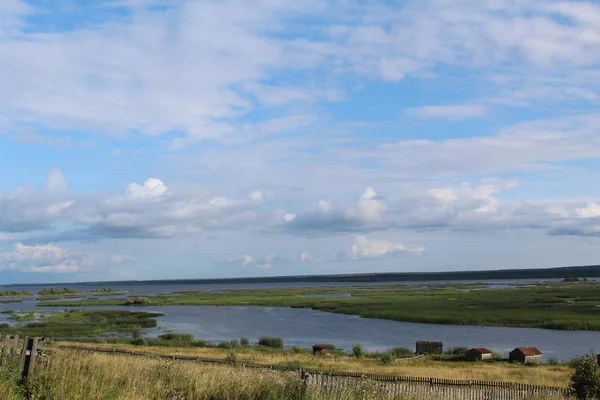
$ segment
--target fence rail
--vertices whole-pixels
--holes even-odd
[[[339,390],[364,385],[370,386],[374,389],[392,399],[404,395],[434,397],[438,399],[447,400],[463,399],[468,400],[520,400],[536,394],[544,398],[560,398],[569,399],[573,398],[571,392],[565,388],[534,385],[518,383],[472,380],[462,380],[444,379],[429,377],[415,377],[325,370],[303,369],[250,362],[240,362],[239,365],[248,368],[252,368],[294,372],[299,372],[301,377],[306,384],[326,390]],[[58,348],[82,351],[168,359],[217,364],[230,364],[227,360],[218,358],[172,355],[151,352],[89,346],[63,345],[57,345]]]

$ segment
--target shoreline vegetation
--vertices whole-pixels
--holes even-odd
[[[58,300],[66,298],[76,298],[86,296],[106,296],[125,295],[134,291],[134,289],[124,290],[114,290],[111,288],[104,288],[88,291],[79,291],[69,288],[57,288],[53,287],[49,288],[40,289],[37,294],[27,290],[0,290],[0,298],[5,297],[17,297],[21,299],[0,300],[0,304],[2,303],[17,302],[22,301],[22,298],[29,297],[36,297],[39,301],[54,300]]]
[[[36,336],[48,336],[55,337],[59,336],[80,338],[81,337],[95,337],[101,335],[121,335],[133,332],[137,332],[144,328],[152,328],[157,326],[156,317],[163,315],[159,313],[151,313],[139,311],[115,310],[70,310],[66,311],[5,311],[1,312],[9,315],[8,320],[20,323],[11,327],[7,324],[0,324],[0,334]]]
[[[41,301],[37,306],[72,307],[97,306],[170,306],[180,305],[199,306],[258,306],[304,308],[328,312],[399,321],[442,324],[538,328],[562,330],[600,330],[600,282],[590,281],[540,283],[499,288],[481,283],[435,283],[424,285],[398,285],[315,287],[269,289],[252,289],[203,292],[179,292],[148,297],[131,297],[119,299],[88,299],[73,301]]]

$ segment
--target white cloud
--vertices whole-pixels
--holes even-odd
[[[586,207],[578,208],[576,210],[576,215],[580,218],[595,218],[600,217],[600,204],[596,203],[589,203]]]
[[[14,251],[0,253],[0,269],[27,272],[62,273],[71,273],[80,272],[94,268],[105,268],[107,272],[111,267],[132,262],[136,259],[132,257],[123,255],[109,254],[88,253],[68,250],[51,244],[31,246],[19,243],[14,246]]]
[[[22,1],[10,0],[2,3],[3,21],[13,34],[0,34],[0,57],[6,61],[0,68],[0,105],[13,126],[32,121],[35,125],[67,129],[86,128],[101,132],[132,131],[155,135],[177,130],[189,137],[175,140],[175,148],[202,139],[218,139],[225,135],[244,136],[281,129],[278,124],[301,126],[310,122],[267,117],[245,131],[235,121],[260,105],[279,107],[290,104],[310,105],[316,101],[337,101],[345,97],[344,83],[332,88],[331,82],[340,82],[340,77],[362,78],[374,76],[383,80],[398,81],[408,75],[427,76],[439,64],[461,67],[492,68],[494,72],[527,77],[527,84],[518,81],[508,89],[514,91],[531,83],[539,91],[538,100],[547,100],[547,89],[573,97],[594,96],[594,80],[581,78],[586,74],[596,72],[600,58],[600,36],[596,23],[598,6],[588,2],[577,3],[498,0],[493,2],[428,0],[403,4],[330,4],[307,0],[299,4],[277,1],[261,1],[255,4],[234,0],[219,3],[184,1],[152,8],[153,1],[131,1],[131,17],[63,31],[37,32],[30,29],[13,31],[34,8]],[[414,111],[423,117],[462,118],[480,116],[485,110],[485,106],[469,104],[426,106]],[[265,77],[278,77],[280,73],[298,74],[309,84],[273,83]],[[320,25],[292,23],[310,17],[327,15],[327,23]],[[555,85],[566,71],[572,80]],[[507,89],[506,85],[494,86],[494,95]],[[98,2],[90,10],[110,4]],[[223,33],[214,37],[215,28]]]
[[[600,113],[586,114],[524,122],[503,128],[495,135],[435,140],[402,140],[381,145],[378,149],[364,152],[362,156],[375,159],[389,171],[397,171],[398,177],[426,178],[458,176],[504,172],[547,170],[556,168],[555,164],[569,161],[600,158]]]
[[[128,186],[126,194],[133,199],[151,199],[160,197],[168,193],[168,187],[159,179],[153,178],[149,178],[144,182],[143,186],[133,183]]]
[[[23,123],[73,130],[82,128],[103,132],[139,132],[156,136],[176,129],[194,138],[215,139],[227,131],[231,121],[253,109],[253,102],[247,97],[267,74],[281,70],[298,70],[315,58],[297,49],[286,40],[278,40],[270,35],[286,27],[280,21],[287,16],[303,17],[305,11],[320,7],[317,2],[303,2],[302,6],[269,1],[250,4],[244,1],[229,0],[224,3],[184,1],[153,9],[147,1],[130,8],[131,18],[116,18],[108,22],[61,31],[37,32],[25,29],[7,37],[0,34],[0,58],[6,61],[0,67],[0,105],[14,126]],[[20,1],[10,0],[10,19],[12,25],[27,13],[34,13],[33,8]],[[312,94],[323,92],[322,98],[336,100],[339,96],[317,88],[308,90]],[[308,100],[310,95],[302,94],[302,86],[286,97]],[[281,100],[262,94],[268,104],[282,104]],[[104,3],[89,5],[91,14]]]
[[[426,119],[432,118],[433,119],[438,119],[459,120],[479,117],[485,114],[487,110],[487,107],[480,105],[430,105],[407,109],[406,112],[419,118]]]
[[[363,259],[371,259],[389,256],[394,256],[403,253],[422,253],[425,249],[419,246],[415,247],[408,247],[402,244],[381,240],[372,240],[364,236],[355,236],[355,242],[344,252],[340,253],[339,259],[352,259],[356,260]]]
[[[24,232],[49,229],[64,216],[66,211],[72,208],[75,203],[65,191],[66,183],[59,170],[52,170],[46,186],[42,189],[36,190],[30,187],[23,187],[10,191],[0,191],[0,232]]]
[[[317,232],[322,231],[351,231],[363,229],[375,229],[385,223],[382,219],[383,214],[386,209],[384,202],[373,189],[369,187],[358,198],[354,203],[345,209],[334,206],[331,202],[324,200],[319,200],[315,209],[311,212],[297,213],[293,214],[289,213],[284,216],[284,229],[291,231]]]
[[[366,222],[381,222],[382,214],[385,210],[385,206],[382,200],[379,198],[377,193],[370,187],[365,190],[365,191],[360,197],[355,208],[349,210],[349,216],[356,216]]]

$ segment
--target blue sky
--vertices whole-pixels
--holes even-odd
[[[600,257],[600,162],[600,5],[593,1],[479,0],[360,1],[200,0],[64,0],[48,1],[3,0],[0,9],[0,283],[92,280],[189,278],[398,271],[438,271],[464,269],[532,268],[599,263]]]

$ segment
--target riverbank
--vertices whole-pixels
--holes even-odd
[[[377,318],[398,321],[444,324],[541,328],[563,330],[600,330],[600,282],[556,283],[499,288],[478,284],[389,285],[381,286],[321,287],[306,288],[258,289],[202,292],[184,292],[137,298],[137,305],[146,306],[202,305],[229,306],[259,306],[305,308],[343,314],[356,315],[366,318]],[[89,299],[73,301],[48,301],[37,303],[40,306],[66,307],[136,305],[132,298],[114,299]]]

